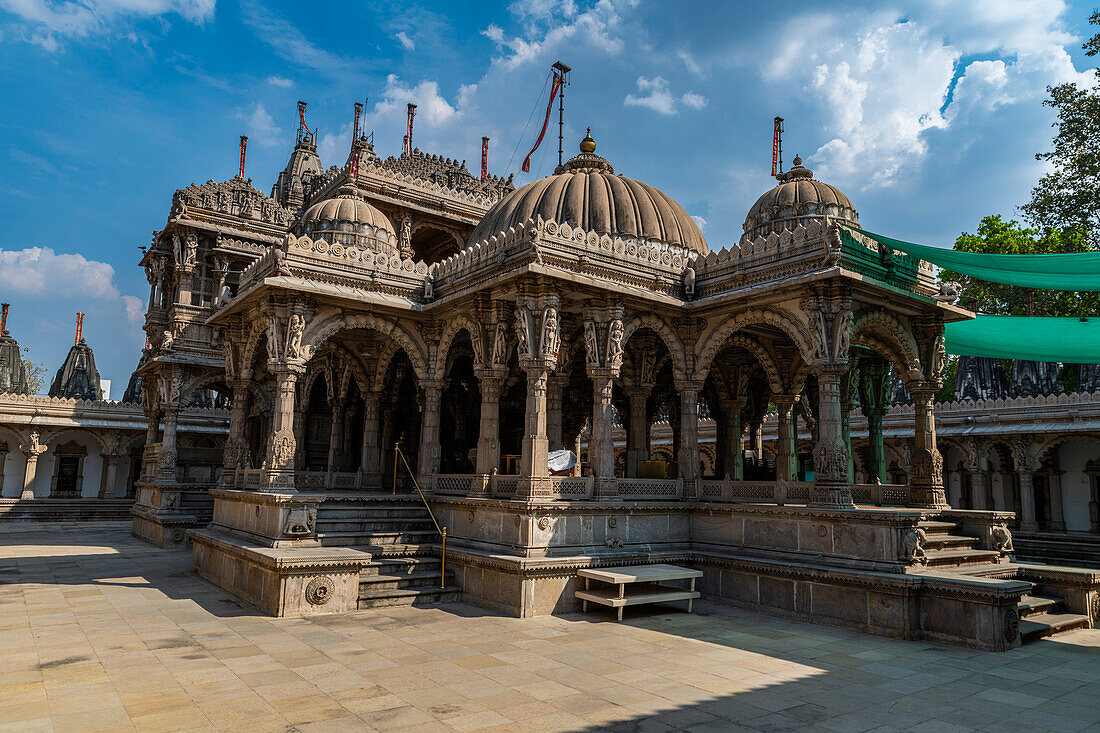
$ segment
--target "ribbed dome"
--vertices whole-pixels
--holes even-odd
[[[609,162],[594,153],[595,143],[587,136],[582,143],[582,153],[558,168],[553,175],[525,185],[502,199],[485,215],[472,234],[471,243],[479,242],[537,216],[601,234],[656,240],[706,254],[709,249],[697,224],[676,201],[663,192],[645,183],[616,174]]]
[[[781,183],[762,195],[749,210],[744,226],[744,237],[751,238],[794,228],[799,218],[808,217],[822,218],[826,216],[845,221],[858,226],[858,215],[848,197],[836,187],[821,181],[814,180],[812,171],[802,166],[801,158],[795,157],[793,168],[784,175]]]
[[[343,230],[338,224],[349,224],[354,225],[353,231],[362,231],[360,226],[364,225],[383,230],[391,235],[395,234],[394,226],[387,216],[369,203],[349,192],[342,191],[337,197],[318,202],[309,207],[300,218],[299,227],[305,233],[312,231]]]

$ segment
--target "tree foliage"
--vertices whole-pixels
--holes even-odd
[[[1088,89],[1068,83],[1048,88],[1050,98],[1043,103],[1057,111],[1056,132],[1051,151],[1039,154],[1035,157],[1052,165],[1052,170],[1042,177],[1032,192],[1032,200],[1021,208],[1029,223],[1042,230],[1077,228],[1083,231],[1090,250],[1100,250],[1100,91],[1095,87]],[[1083,46],[1088,56],[1100,55],[1100,34],[1096,34]],[[1100,26],[1100,12],[1094,12],[1089,22]]]
[[[48,374],[45,365],[41,363],[33,362],[29,357],[29,350],[25,347],[21,347],[22,355],[21,361],[25,370],[27,394],[41,394],[46,387]]]
[[[955,280],[964,286],[959,304],[986,314],[1009,315],[1028,315],[1029,293],[1034,315],[1045,316],[1085,316],[1100,313],[1100,293],[1090,292],[1040,290],[1031,291],[1022,287],[991,282],[944,270],[940,275],[941,281]],[[1013,220],[1006,221],[996,214],[982,219],[975,234],[963,233],[956,239],[954,250],[988,254],[1060,254],[1084,252],[1090,250],[1081,227],[1047,229],[1043,231],[1024,227]]]

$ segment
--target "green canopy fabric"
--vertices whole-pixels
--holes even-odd
[[[1100,364],[1100,318],[1052,317],[1031,317],[979,315],[972,320],[949,323],[945,324],[945,345],[948,353],[969,356],[1070,363]]]
[[[984,280],[1035,289],[1087,291],[1100,290],[1100,252],[1036,255],[988,254],[966,252],[905,242],[851,227],[857,231],[888,247],[917,257],[949,270]]]

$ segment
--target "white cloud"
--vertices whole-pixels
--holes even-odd
[[[241,0],[242,21],[253,30],[257,38],[269,45],[274,52],[288,62],[334,76],[351,74],[359,70],[352,62],[328,51],[305,36],[300,27],[284,19],[256,0]]]
[[[269,76],[266,81],[268,84],[279,87],[285,88],[289,88],[293,86],[293,81],[284,77],[274,76]]]
[[[639,95],[630,94],[625,97],[624,104],[628,106],[638,106],[648,108],[664,115],[673,115],[678,113],[677,107],[680,103],[690,108],[698,110],[706,106],[708,102],[707,98],[694,92],[688,92],[677,98],[670,90],[668,81],[659,75],[651,79],[641,76],[636,81]]]
[[[249,112],[239,111],[235,117],[245,122],[245,129],[250,141],[254,142],[266,147],[276,145],[282,142],[281,137],[282,131],[274,122],[273,118],[267,111],[264,105],[260,103],[255,103]]]
[[[81,296],[109,300],[118,299],[122,297],[114,282],[115,271],[111,265],[100,261],[86,259],[83,255],[58,253],[48,247],[31,247],[20,250],[0,250],[0,288],[19,294],[49,298],[61,294],[68,296]]]
[[[821,112],[826,140],[810,157],[821,176],[868,187],[893,184],[906,171],[918,170],[930,154],[930,132],[953,127],[965,139],[967,121],[976,113],[988,113],[1002,105],[1023,101],[1037,105],[1048,85],[1086,79],[1074,67],[1065,47],[1075,41],[1062,27],[1066,6],[1061,0],[980,0],[964,4],[930,0],[903,18],[885,11],[873,13],[810,13],[788,21],[774,40],[775,53],[759,65],[762,77],[770,83],[801,84]],[[828,44],[810,42],[824,33],[834,40]]]
[[[688,71],[693,74],[698,75],[702,73],[702,68],[687,51],[682,50],[678,52],[678,56],[685,66]]]
[[[141,299],[137,297],[129,295],[123,295],[121,298],[125,311],[127,319],[131,324],[143,324],[144,320],[146,303]]]
[[[705,230],[707,224],[707,220],[704,217],[696,215],[691,215],[691,217],[695,222],[701,231]]]
[[[579,13],[574,1],[555,2],[544,0],[525,0],[511,5],[510,10],[524,22],[525,27],[522,35],[508,37],[498,25],[492,23],[481,33],[497,44],[503,54],[493,59],[493,65],[506,70],[513,70],[528,63],[547,62],[554,51],[569,43],[583,42],[602,49],[609,54],[617,54],[624,48],[624,41],[616,35],[621,18],[615,2],[611,0],[599,0],[589,9]],[[633,6],[632,0],[626,0],[623,4]]]
[[[398,31],[395,36],[405,50],[415,50],[415,42],[403,31]]]
[[[200,24],[214,17],[215,0],[97,0],[88,3],[67,1],[55,3],[44,0],[0,0],[0,7],[15,15],[28,25],[29,40],[52,52],[60,47],[57,37],[79,38],[110,32],[115,23],[133,18],[142,18],[177,15],[192,23]]]

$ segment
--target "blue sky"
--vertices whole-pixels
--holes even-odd
[[[491,136],[490,170],[517,173],[517,184],[553,172],[557,140],[545,142],[529,175],[518,167],[536,132],[538,114],[522,135],[551,64],[559,58],[575,68],[566,99],[566,151],[573,151],[587,126],[616,170],[666,190],[700,220],[712,250],[737,241],[745,213],[758,195],[769,188],[771,118],[786,118],[785,159],[800,153],[818,177],[842,188],[853,200],[865,227],[905,239],[946,245],[988,213],[1014,214],[1043,170],[1033,155],[1049,147],[1053,114],[1041,105],[1047,85],[1069,80],[1093,81],[1079,44],[1090,35],[1091,5],[1050,0],[966,0],[962,2],[659,2],[655,0],[533,0],[511,3],[303,3],[250,0],[0,0],[0,87],[6,112],[0,122],[0,155],[5,162],[0,188],[0,299],[13,305],[9,329],[53,375],[71,344],[75,311],[86,311],[85,334],[117,399],[140,353],[142,311],[148,292],[137,250],[165,223],[173,190],[191,183],[235,175],[239,134],[250,135],[247,174],[267,193],[293,145],[297,99],[307,100],[326,167],[347,158],[353,103],[367,97],[366,123],[382,156],[400,152],[406,101],[420,104],[413,141],[422,149],[479,164],[480,138]]]

